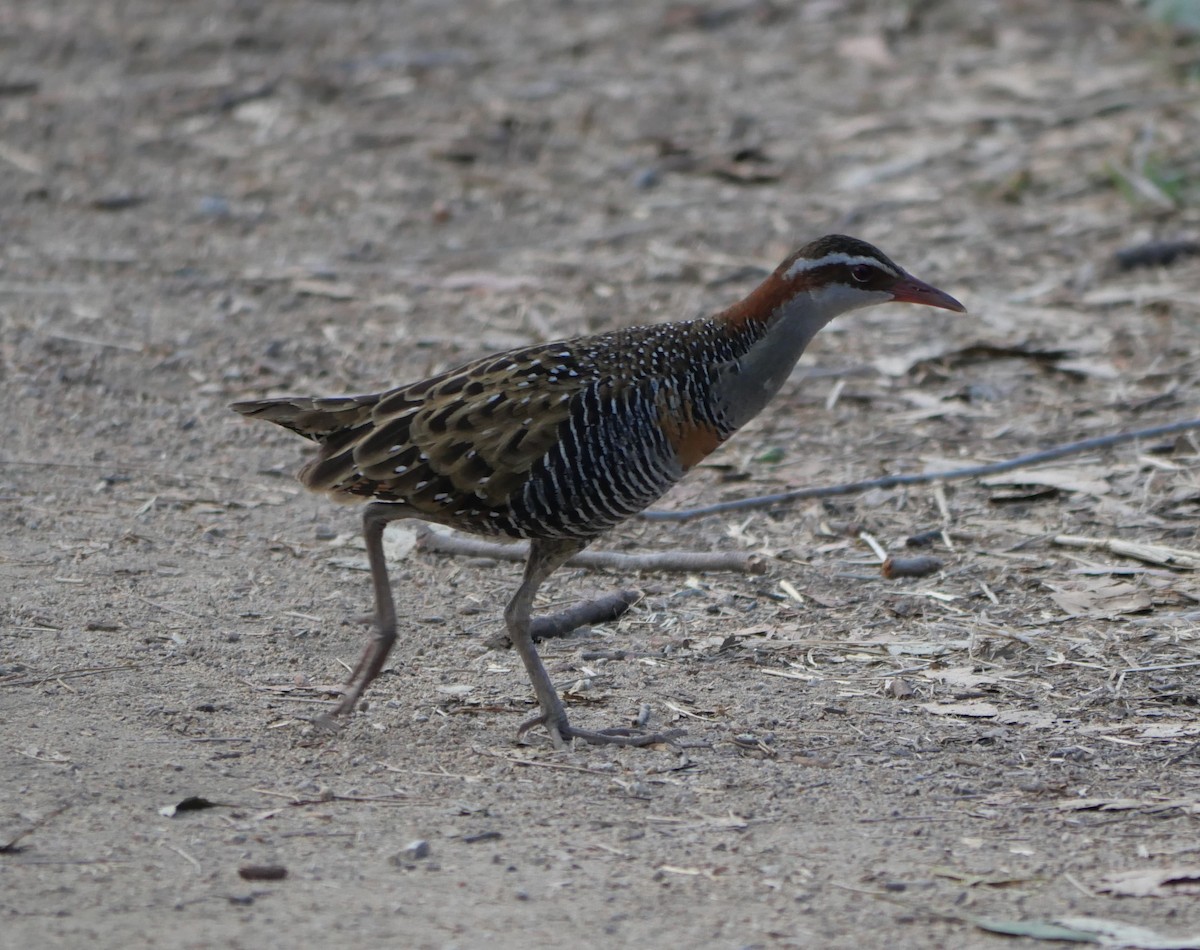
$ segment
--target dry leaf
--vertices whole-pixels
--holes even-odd
[[[1028,470],[987,477],[981,480],[981,484],[988,487],[1001,486],[1026,486],[1031,485],[1044,486],[1096,496],[1106,495],[1111,491],[1111,487],[1105,479],[1089,477],[1079,468],[1053,468]]]
[[[1097,577],[1073,582],[1067,582],[1059,587],[1052,587],[1051,599],[1065,612],[1072,617],[1089,617],[1099,619],[1115,619],[1126,614],[1145,612],[1152,608],[1152,600],[1149,593],[1129,583],[1104,577]]]
[[[968,648],[968,642],[961,640],[937,642],[925,641],[886,643],[886,652],[892,656],[936,656]]]
[[[1109,287],[1089,292],[1082,297],[1081,304],[1086,307],[1095,307],[1131,304],[1142,306],[1150,303],[1165,302],[1177,302],[1185,304],[1194,299],[1183,285],[1174,283],[1156,282],[1133,285]]]
[[[1139,950],[1197,950],[1200,946],[1200,935],[1171,937],[1162,934],[1149,928],[1123,922],[1091,917],[1068,917],[1059,919],[1054,922],[1086,935],[1094,935],[1101,946],[1128,948]]]
[[[1059,361],[1077,355],[1060,348],[1050,348],[1031,340],[1019,340],[1007,343],[1000,343],[990,340],[979,340],[966,346],[958,345],[946,339],[940,339],[930,342],[925,342],[897,354],[880,356],[872,360],[872,365],[882,373],[893,376],[903,376],[922,364],[932,362],[954,367],[1005,359],[1027,359],[1053,365]]]
[[[322,297],[337,300],[344,300],[353,299],[356,293],[353,287],[348,284],[322,280],[311,279],[309,280],[295,280],[292,284],[292,290],[300,295]]]
[[[1200,552],[1159,545],[1146,544],[1114,538],[1103,538],[1097,539],[1068,535],[1059,535],[1054,538],[1054,543],[1072,547],[1092,547],[1102,549],[1119,556],[1125,556],[1146,562],[1183,570],[1200,570]]]
[[[1200,724],[1168,723],[1154,723],[1140,728],[1137,733],[1141,738],[1152,739],[1167,739],[1191,737],[1200,734]]]
[[[1121,378],[1122,374],[1115,364],[1105,359],[1080,357],[1058,361],[1055,366],[1059,371],[1085,377],[1107,380],[1115,380]]]
[[[416,545],[418,537],[418,530],[414,528],[391,526],[385,534],[383,540],[383,547],[387,561],[394,563],[404,560],[408,557]]]
[[[935,670],[928,670],[922,671],[921,675],[928,679],[961,689],[971,689],[982,685],[993,684],[997,682],[997,677],[990,675],[975,672],[974,668],[968,666]]]
[[[1111,873],[1103,876],[1097,886],[1099,891],[1120,896],[1141,897],[1165,897],[1187,895],[1200,895],[1200,866],[1182,866],[1171,868],[1150,868]]]
[[[1040,729],[1051,728],[1058,722],[1058,718],[1051,713],[1038,710],[1008,710],[998,714],[997,720],[999,724],[1024,726],[1028,728]]]
[[[977,718],[988,718],[998,716],[999,708],[988,702],[962,702],[960,703],[923,703],[919,707],[935,715],[947,715]]]
[[[1076,798],[1063,800],[1056,805],[1059,809],[1070,811],[1126,811],[1145,808],[1149,807],[1150,803],[1135,799]]]
[[[541,283],[537,278],[526,275],[511,275],[480,271],[463,271],[448,275],[439,282],[441,287],[447,290],[464,291],[511,292],[524,289],[541,287]]]
[[[836,43],[836,52],[845,59],[857,61],[883,68],[891,67],[894,63],[894,59],[887,45],[886,38],[880,33],[866,33],[853,35],[842,39]]]

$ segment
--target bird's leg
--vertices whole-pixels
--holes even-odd
[[[412,516],[405,506],[380,502],[368,504],[363,515],[364,537],[374,594],[375,612],[373,634],[351,674],[343,698],[332,714],[342,715],[350,712],[366,689],[379,674],[396,639],[396,613],[382,543],[384,530],[390,522]]]
[[[640,746],[669,740],[665,735],[645,734],[633,729],[617,728],[592,732],[576,728],[570,724],[565,708],[538,654],[533,640],[531,611],[534,598],[542,583],[569,558],[586,546],[586,541],[566,540],[544,541],[536,540],[532,542],[521,585],[505,609],[505,618],[508,635],[524,663],[541,710],[540,715],[522,724],[518,736],[534,725],[545,725],[556,748],[565,748],[567,740],[575,738],[598,744],[614,744]]]

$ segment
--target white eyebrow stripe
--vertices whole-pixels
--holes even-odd
[[[789,280],[801,273],[833,264],[844,264],[850,266],[861,264],[867,264],[883,270],[897,277],[902,276],[899,272],[876,258],[868,256],[857,256],[848,254],[844,252],[832,252],[818,259],[799,259],[792,264],[784,274],[784,278]]]

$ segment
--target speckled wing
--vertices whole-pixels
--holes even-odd
[[[532,347],[480,360],[436,377],[374,396],[350,397],[352,405],[340,400],[315,400],[307,417],[301,409],[265,411],[254,413],[322,442],[320,454],[300,472],[300,481],[313,490],[403,502],[436,520],[455,521],[459,510],[500,508],[526,481],[531,468],[557,440],[559,427],[569,415],[571,399],[595,380],[576,369],[562,343]]]

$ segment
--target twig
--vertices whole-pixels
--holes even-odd
[[[1190,668],[1200,666],[1200,661],[1190,661],[1171,664],[1166,664],[1138,667],[1129,667],[1122,671],[1121,674],[1162,671]]]
[[[726,571],[760,574],[767,571],[766,561],[759,555],[736,552],[700,552],[678,551],[638,554],[601,551],[583,551],[566,562],[567,566],[628,571],[693,573],[697,572]],[[418,548],[429,552],[491,558],[508,561],[523,561],[528,553],[528,545],[498,543],[423,529],[418,536]]]
[[[162,739],[148,739],[142,740],[148,744],[199,743],[230,743],[249,742],[254,741],[252,737],[247,736],[245,737],[234,736],[226,737],[214,736],[212,737],[166,738]]]
[[[168,843],[159,841],[160,846],[175,853],[192,864],[198,874],[203,872],[203,868],[199,861],[195,858],[181,849]]]
[[[1124,556],[1145,562],[1183,570],[1200,570],[1200,553],[1188,550],[1129,541],[1117,538],[1092,538],[1069,535],[1058,535],[1053,538],[1055,544],[1071,547],[1098,548],[1118,556]]]
[[[47,682],[120,671],[141,669],[141,665],[135,664],[114,666],[78,669],[29,678],[0,680],[0,687],[38,685]]]
[[[642,596],[641,592],[634,590],[622,590],[591,600],[582,602],[561,612],[532,619],[531,631],[534,641],[564,637],[580,627],[614,621],[628,611]],[[501,633],[488,639],[484,644],[491,649],[508,649],[512,644],[507,634]]]
[[[257,787],[250,790],[257,793],[286,799],[286,807],[305,807],[335,803],[365,803],[397,805],[402,804],[410,804],[419,801],[403,792],[381,796],[367,796],[343,795],[328,793],[315,798],[297,798],[290,793],[280,792],[264,787]]]
[[[672,511],[650,510],[642,513],[641,517],[647,520],[663,522],[677,522],[714,514],[755,509],[791,503],[802,500],[861,493],[871,490],[977,477],[1005,472],[1100,448],[1105,448],[1144,438],[1156,437],[1200,428],[1200,419],[1191,419],[1149,428],[1086,439],[1064,444],[1045,450],[998,462],[938,472],[894,475],[856,482],[802,489],[723,502],[710,505]]]
[[[111,348],[140,353],[145,350],[144,344],[102,339],[94,337],[57,332],[46,334],[47,338],[60,340],[104,348]]]
[[[32,823],[29,827],[19,832],[7,841],[0,844],[0,854],[16,854],[26,849],[18,844],[21,840],[64,812],[70,806],[69,802],[52,810]]]
[[[180,608],[174,607],[160,602],[154,601],[140,595],[134,595],[138,599],[150,606],[160,610],[178,615],[194,621],[200,621],[201,618]]]
[[[609,776],[611,772],[564,763],[540,761],[513,757],[484,748],[477,751],[517,766],[536,767],[555,770],[580,772],[590,774]]]
[[[237,483],[251,483],[250,477],[209,472],[179,471],[166,471],[142,466],[123,464],[89,464],[39,460],[0,458],[0,466],[45,469],[49,467],[56,470],[71,470],[107,476],[129,473],[159,479],[174,479],[186,484],[195,481],[206,479]]]
[[[877,539],[867,531],[864,530],[859,532],[858,536],[859,540],[863,541],[872,551],[878,559],[881,564],[887,561],[888,557],[887,553]]]
[[[534,640],[541,640],[565,636],[579,627],[614,621],[619,618],[642,598],[641,592],[634,590],[622,590],[588,601],[582,602],[556,614],[535,618],[530,626]]]

